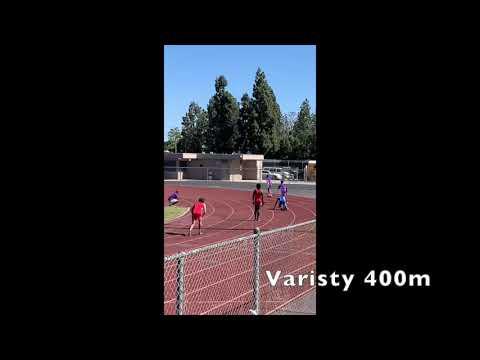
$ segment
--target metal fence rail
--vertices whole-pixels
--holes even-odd
[[[235,167],[218,167],[182,166],[164,166],[164,179],[170,179],[185,180],[189,179],[202,180],[230,180],[234,181],[239,180],[258,180],[262,179],[262,168],[249,168],[245,167],[241,168]]]
[[[304,165],[303,167],[287,166],[281,167],[277,165],[267,166],[264,164],[263,168],[256,168],[210,167],[188,166],[164,166],[164,179],[169,180],[187,180],[191,179],[200,180],[230,180],[234,181],[241,180],[265,180],[269,173],[273,180],[302,181],[315,181],[315,176],[307,171]]]
[[[264,159],[262,164],[264,169],[278,172],[283,171],[290,173],[291,180],[300,181],[313,181],[316,179],[309,179],[308,173],[309,172],[305,171],[308,164],[308,160],[282,160],[268,159]]]
[[[250,315],[271,314],[282,309],[293,300],[297,300],[312,289],[312,285],[307,280],[303,285],[291,286],[284,286],[283,275],[298,275],[314,273],[316,261],[316,219],[307,222],[244,237],[169,256],[164,258],[164,315]],[[275,287],[270,285],[267,272],[270,271],[273,277],[278,270],[282,274]]]

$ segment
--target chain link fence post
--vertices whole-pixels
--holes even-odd
[[[308,284],[298,287],[270,287],[261,273],[270,268],[275,263],[276,268],[285,272],[292,271],[290,266],[295,262],[299,275],[305,269],[309,270],[316,265],[315,255],[316,245],[316,219],[307,222],[264,231],[257,228],[248,235],[243,237],[209,245],[164,257],[164,315],[270,315],[287,309],[291,311],[307,293]],[[186,284],[186,265],[188,257],[189,285]],[[235,277],[239,280],[234,282],[223,281]],[[186,290],[189,290],[188,305],[186,299]]]
[[[255,315],[260,315],[260,241],[261,233],[259,228],[257,227],[254,231],[255,236],[253,240],[254,247],[254,251],[253,278],[253,282],[254,286],[253,291],[254,306],[255,306],[253,310]]]
[[[185,253],[182,252],[180,257],[177,260],[177,289],[176,294],[177,292],[176,303],[176,315],[183,315],[184,311],[185,297],[185,279],[184,275],[185,259]]]

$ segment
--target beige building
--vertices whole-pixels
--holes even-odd
[[[228,180],[232,181],[243,180],[262,180],[263,155],[247,154],[215,154],[193,153],[176,153],[164,152],[164,178],[181,180],[186,179],[213,180]]]
[[[316,161],[314,160],[309,160],[306,166],[305,167],[305,172],[306,176],[305,180],[308,181],[316,181]]]

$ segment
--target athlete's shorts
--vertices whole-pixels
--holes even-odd
[[[201,214],[197,213],[193,213],[192,216],[194,220],[199,220],[201,218]]]

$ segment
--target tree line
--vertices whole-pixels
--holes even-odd
[[[180,152],[187,152],[241,153],[264,154],[265,158],[290,159],[315,159],[317,154],[316,143],[316,114],[311,112],[308,100],[303,100],[298,113],[282,114],[273,90],[268,83],[264,71],[257,69],[251,98],[246,92],[238,103],[235,97],[227,90],[228,80],[222,75],[215,80],[215,94],[210,98],[206,111],[194,102],[190,103],[187,113],[183,116],[181,129],[175,128],[171,129],[168,134],[168,140],[164,144],[165,150]]]

